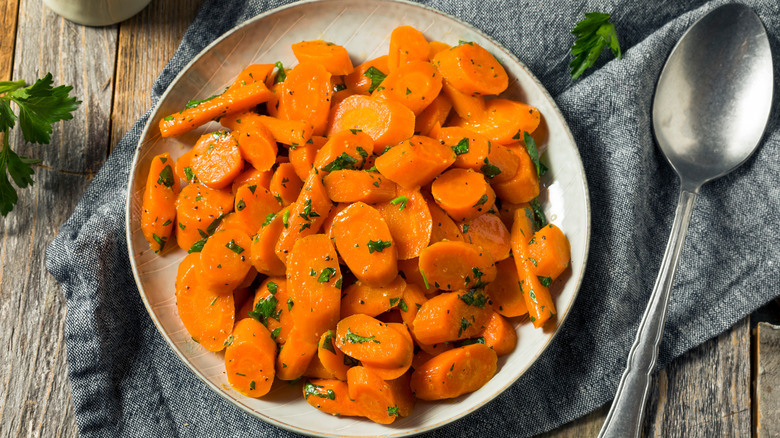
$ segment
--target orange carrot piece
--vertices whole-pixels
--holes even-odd
[[[348,372],[348,378],[347,382],[349,397],[356,401],[361,407],[362,414],[373,421],[382,424],[390,424],[400,416],[400,409],[397,404],[396,399],[402,397],[396,395],[394,391],[395,386],[391,386],[375,373],[373,371],[362,366],[354,366]]]
[[[429,243],[432,230],[432,219],[428,204],[419,190],[407,190],[399,187],[395,199],[388,202],[376,204],[375,207],[382,215],[390,230],[398,255],[398,260],[405,260],[417,257]]]
[[[438,400],[458,397],[463,394],[475,391],[480,388],[492,378],[497,368],[497,355],[492,349],[480,343],[476,343],[448,351],[437,356],[422,365],[412,373],[410,384],[413,392],[418,399],[425,400]]]
[[[230,216],[225,218],[220,225],[219,229],[227,229],[226,223],[230,220],[234,221],[236,226],[229,228],[235,228],[240,230],[249,236],[254,236],[268,215],[276,213],[280,208],[279,204],[272,194],[267,190],[254,184],[248,184],[239,187],[236,193],[233,212]]]
[[[323,177],[323,183],[330,199],[335,202],[343,202],[347,203],[356,202],[364,202],[370,204],[389,201],[396,197],[397,185],[377,172],[369,172],[356,170],[345,169],[331,172]]]
[[[520,285],[517,268],[513,259],[510,258],[497,262],[497,275],[495,280],[487,285],[485,291],[490,298],[494,311],[506,317],[515,317],[525,315],[528,311],[525,300]]]
[[[421,135],[434,137],[430,134],[437,122],[441,127],[446,121],[452,108],[452,102],[446,94],[440,94],[416,117],[415,124],[415,132]]]
[[[433,224],[430,242],[431,244],[445,240],[454,241],[464,241],[464,237],[459,226],[450,218],[450,216],[433,201],[429,201],[428,204],[431,214]]]
[[[177,309],[183,324],[194,340],[209,351],[220,351],[224,348],[233,328],[235,313],[235,307],[232,294],[220,294],[199,283],[197,272],[199,270],[200,256],[199,252],[187,255],[179,266],[175,284]]]
[[[338,322],[336,330],[336,346],[347,355],[361,361],[365,365],[384,368],[395,368],[410,364],[413,353],[413,344],[410,337],[372,317],[362,314],[356,314],[347,317]]]
[[[367,134],[358,130],[345,130],[331,135],[326,143],[318,150],[313,164],[314,168],[328,172],[343,169],[362,169],[367,159],[373,153],[373,139]]]
[[[374,92],[373,96],[390,99],[401,103],[411,110],[416,116],[421,113],[435,100],[442,88],[442,77],[428,61],[410,61],[391,72]]]
[[[256,81],[260,81],[268,85],[268,79],[272,77],[275,66],[274,64],[251,64],[244,69],[238,76],[231,86],[233,88],[239,87]]]
[[[303,41],[292,45],[292,50],[299,63],[312,63],[322,65],[331,75],[346,75],[352,72],[353,66],[348,53],[344,47],[332,43],[319,40],[313,40],[311,41]]]
[[[269,185],[269,189],[273,197],[277,199],[281,199],[281,204],[287,206],[295,201],[303,186],[303,182],[296,173],[294,167],[291,163],[280,163],[273,175]]]
[[[413,284],[421,288],[425,291],[425,282],[419,270],[418,261],[418,257],[398,261],[399,274],[407,281],[407,284]]]
[[[201,136],[193,148],[194,153],[191,159],[191,167],[198,180],[210,187],[219,189],[230,185],[235,177],[239,175],[243,169],[244,163],[236,138],[232,134],[225,131],[215,131]]]
[[[472,95],[497,95],[506,90],[508,86],[508,76],[504,68],[491,53],[476,43],[469,42],[438,52],[432,60],[433,64],[453,87],[464,93]]]
[[[393,72],[401,66],[412,61],[429,61],[430,48],[427,40],[420,31],[410,26],[400,26],[393,30],[390,37],[388,64],[389,71]]]
[[[500,261],[509,257],[511,253],[510,232],[498,216],[490,213],[486,213],[468,221],[457,224],[461,230],[466,230],[463,234],[463,241],[474,244],[489,252],[495,261]]]
[[[416,400],[410,386],[411,372],[408,371],[397,379],[387,380],[386,382],[391,388],[393,392],[395,403],[398,408],[398,412],[401,417],[407,417],[412,413]]]
[[[488,252],[473,244],[459,241],[441,241],[433,244],[424,249],[419,257],[419,267],[430,287],[451,291],[466,288],[475,288],[493,281],[496,276],[496,268],[493,257]]]
[[[431,138],[422,136],[414,136],[387,151],[375,160],[375,165],[379,172],[405,189],[410,189],[427,184],[455,161],[456,157],[452,149]]]
[[[480,333],[488,323],[492,310],[488,304],[488,297],[479,289],[472,289],[467,292],[463,290],[456,292],[446,292],[429,299],[420,308],[413,322],[414,337],[424,344],[434,344],[470,338]]]
[[[316,354],[311,360],[303,376],[316,379],[325,379],[329,380],[334,378],[333,374],[326,369]]]
[[[379,287],[373,287],[358,281],[345,288],[341,300],[340,318],[342,319],[355,314],[363,314],[368,316],[375,317],[389,310],[395,306],[399,305],[401,299],[407,286],[407,284],[401,276],[396,276],[389,284]]]
[[[391,146],[411,137],[414,132],[414,113],[402,104],[384,99],[377,99],[361,95],[354,95],[345,99],[339,104],[334,107],[330,114],[328,137],[345,130],[361,130],[370,136],[374,142],[373,153],[379,153],[387,146]]]
[[[277,357],[275,370],[277,379],[291,381],[300,378],[307,370],[311,362],[317,355],[317,346],[316,342],[311,342],[311,335],[298,331],[293,327],[288,337],[287,341],[281,348]]]
[[[490,319],[485,328],[479,335],[484,338],[485,345],[494,350],[499,357],[509,354],[515,349],[517,342],[517,334],[513,326],[502,316],[499,313],[493,312]]]
[[[431,193],[436,203],[450,215],[455,221],[466,221],[485,213],[493,207],[495,200],[495,193],[482,174],[469,169],[461,169],[455,168],[447,171],[436,178],[431,186]]]
[[[288,120],[267,116],[260,115],[260,122],[268,128],[277,142],[282,143],[291,147],[296,147],[307,143],[312,137],[314,130],[313,124],[305,120]]]
[[[547,287],[542,285],[535,271],[535,267],[530,259],[530,254],[528,242],[533,235],[532,223],[527,213],[531,209],[515,210],[515,219],[511,233],[512,250],[520,282],[520,287],[528,309],[531,321],[536,328],[541,327],[556,314],[554,302]]]
[[[517,209],[521,209],[530,205],[527,203],[514,203],[506,201],[502,198],[500,204],[497,202],[493,209],[496,209],[499,216],[506,227],[511,230],[512,225],[514,221],[514,213]]]
[[[250,167],[248,167],[233,180],[231,192],[235,194],[238,188],[244,185],[254,185],[268,189],[273,172],[269,171],[260,171]]]
[[[324,145],[327,141],[327,137],[313,136],[307,143],[289,148],[288,155],[290,162],[293,166],[300,180],[305,180],[313,167],[316,154]]]
[[[176,237],[178,245],[185,250],[190,250],[194,244],[204,239],[215,231],[222,217],[232,211],[234,198],[229,191],[210,188],[200,183],[194,183],[183,187],[176,200],[176,212],[177,220]]]
[[[347,381],[347,372],[350,366],[354,365],[354,360],[345,356],[343,352],[335,346],[335,340],[336,335],[334,331],[330,330],[322,334],[318,344],[318,357],[319,361],[331,376],[330,378],[335,378],[342,381]]]
[[[333,239],[332,228],[333,222],[340,212],[350,205],[349,203],[338,203],[332,207],[328,215],[323,222],[322,227],[322,233],[328,236],[329,238]]]
[[[487,100],[483,117],[462,118],[455,124],[472,130],[485,136],[492,141],[502,144],[510,144],[522,138],[524,132],[533,133],[540,123],[540,113],[538,109],[525,103],[499,98]]]
[[[437,41],[430,41],[429,44],[430,51],[429,55],[432,60],[439,52],[444,50],[448,50],[453,47],[448,44]]]
[[[189,183],[197,182],[197,178],[196,178],[191,166],[191,162],[194,152],[192,149],[185,153],[176,160],[175,172],[177,177],[186,182]]]
[[[239,288],[233,291],[234,302],[236,313],[236,322],[238,319],[238,314],[241,308],[247,301],[251,301],[249,296],[254,294],[253,293],[248,286],[246,287]]]
[[[459,117],[464,120],[475,121],[481,121],[485,116],[486,106],[485,99],[481,96],[474,96],[462,92],[457,89],[445,79],[442,88],[443,94],[447,96],[452,103],[452,107]]]
[[[237,322],[245,318],[249,318],[248,312],[252,311],[254,307],[252,299],[247,299],[236,312],[235,317],[235,321]]]
[[[458,127],[445,127],[440,129],[438,137],[444,144],[453,148],[457,155],[454,167],[469,169],[482,172],[490,182],[505,182],[511,180],[519,167],[519,157],[509,148],[499,144],[492,144],[486,137],[464,128]]]
[[[258,272],[265,275],[276,276],[285,275],[286,267],[282,260],[280,260],[275,250],[275,245],[282,231],[285,226],[284,217],[289,217],[289,208],[285,208],[280,211],[272,215],[266,215],[265,220],[257,231],[250,248],[250,259],[253,265]]]
[[[252,117],[242,118],[234,116],[236,129],[235,127],[233,134],[237,141],[242,158],[250,164],[256,169],[263,171],[269,171],[275,163],[278,150],[276,141],[268,128],[257,120],[257,117]]]
[[[230,293],[242,283],[250,269],[249,252],[251,240],[245,233],[234,229],[218,231],[208,238],[201,251],[200,268],[198,272],[198,279],[205,286],[221,293]]]
[[[332,204],[322,183],[321,176],[314,168],[307,179],[296,201],[290,205],[289,216],[286,221],[287,223],[282,230],[275,246],[275,250],[279,259],[286,263],[286,259],[294,244],[301,238],[319,232],[325,219],[329,214]]]
[[[156,253],[161,252],[172,233],[176,216],[176,199],[180,189],[180,182],[173,170],[175,164],[168,153],[164,153],[153,158],[151,162],[143,199],[141,221],[141,229],[152,250]]]
[[[283,344],[286,343],[290,332],[293,326],[290,310],[290,302],[292,302],[287,286],[287,282],[285,277],[268,277],[263,282],[256,290],[252,302],[252,306],[248,313],[249,316],[265,325],[271,334],[272,339],[277,343]]]
[[[362,202],[357,202],[348,206],[334,219],[331,232],[336,247],[340,255],[353,274],[363,283],[369,286],[380,287],[385,286],[397,277],[397,251],[390,230],[378,210]]]
[[[389,368],[373,366],[367,364],[363,364],[363,367],[370,370],[382,379],[386,381],[391,381],[399,378],[408,372],[413,360],[413,355],[409,355],[405,363],[397,367]],[[387,323],[387,326],[399,332],[407,339],[410,344],[414,342],[410,333],[406,326],[402,323]]]
[[[374,91],[378,87],[389,72],[388,61],[388,55],[384,55],[368,61],[354,68],[352,72],[344,77],[344,85],[354,94],[368,94]]]
[[[528,245],[528,257],[536,262],[534,265],[537,276],[548,278],[544,281],[549,283],[555,280],[569,265],[571,257],[570,245],[568,240],[561,230],[553,224],[548,224],[536,232]]]
[[[341,380],[325,379],[312,379],[304,382],[303,389],[304,399],[312,406],[328,414],[342,416],[364,416],[362,405],[350,397],[347,383]]]
[[[249,317],[238,322],[233,330],[232,341],[227,347],[225,353],[225,367],[228,381],[233,388],[244,395],[255,398],[263,396],[269,392],[273,383],[275,374],[274,367],[276,356],[276,346],[267,328]]]
[[[314,129],[312,135],[323,135],[326,131],[331,105],[330,101],[332,92],[331,74],[320,64],[301,62],[288,72],[279,99],[279,111],[281,116],[289,120],[305,120],[311,123]]]
[[[520,146],[509,149],[518,157],[518,168],[511,180],[499,183],[494,183],[493,187],[499,197],[504,201],[517,204],[529,202],[538,196],[540,192],[539,180],[536,168],[527,151],[524,147]]]
[[[419,309],[427,300],[422,287],[415,285],[417,284],[407,283],[400,301],[396,305],[398,308],[403,322],[408,327],[413,327],[413,322]]]

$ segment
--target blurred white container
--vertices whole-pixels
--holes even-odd
[[[117,23],[131,17],[139,12],[152,1],[150,0],[43,0],[44,4],[56,13],[65,18],[76,23],[91,26],[104,26]]]

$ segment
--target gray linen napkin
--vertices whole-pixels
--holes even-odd
[[[584,162],[591,196],[592,240],[585,281],[570,316],[559,335],[537,363],[506,392],[477,413],[430,434],[437,437],[526,436],[544,432],[593,410],[612,398],[657,271],[676,205],[678,184],[675,175],[653,142],[650,111],[653,88],[667,54],[688,25],[724,1],[670,0],[653,2],[621,0],[476,1],[431,0],[422,2],[475,25],[515,53],[536,74],[555,99],[571,127]],[[158,333],[141,302],[130,269],[125,239],[124,212],[129,165],[148,112],[120,142],[47,252],[47,267],[62,285],[68,308],[65,333],[75,413],[81,434],[86,437],[241,436],[292,436],[240,411],[209,390],[179,360]],[[773,222],[780,216],[780,112],[774,111],[760,150],[738,171],[701,189],[674,288],[660,356],[660,366],[717,334],[780,293],[776,286],[780,277],[780,233]],[[184,65],[214,39],[240,22],[287,1],[207,0],[172,60],[156,81],[153,97],[155,102]],[[624,50],[624,60],[601,59],[598,69],[573,84],[568,77],[568,49],[573,39],[569,32],[586,11],[611,12]],[[775,69],[780,68],[780,6],[776,0],[748,0],[767,28],[775,58]]]

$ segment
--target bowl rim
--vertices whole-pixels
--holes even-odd
[[[525,370],[496,390],[492,394],[465,411],[439,422],[418,428],[412,431],[402,431],[382,436],[389,437],[399,437],[410,436],[432,431],[463,418],[484,407],[517,382],[538,360],[551,344],[559,333],[578,297],[586,271],[591,239],[591,213],[590,196],[584,167],[579,149],[568,124],[559,107],[546,88],[530,70],[515,54],[477,27],[452,15],[425,5],[408,0],[299,0],[265,11],[235,26],[215,39],[194,56],[171,81],[155,104],[139,137],[130,167],[126,196],[125,211],[125,235],[131,268],[137,289],[145,307],[158,332],[177,356],[198,379],[233,406],[242,410],[253,417],[288,431],[309,436],[326,437],[346,437],[346,435],[313,433],[256,411],[235,400],[199,371],[175,344],[163,327],[142,290],[140,277],[133,251],[131,220],[132,197],[130,195],[135,182],[142,147],[150,130],[156,126],[154,122],[162,104],[178,83],[201,58],[222,41],[244,28],[287,9],[305,7],[309,4],[342,1],[358,3],[393,3],[421,9],[457,22],[495,45],[503,55],[518,65],[536,85],[553,109],[555,116],[562,121],[563,130],[578,159],[576,164],[580,173],[585,207],[585,244],[583,250],[582,267],[575,279],[569,279],[576,281],[570,303],[563,312],[557,314],[558,323],[554,331],[532,358]]]

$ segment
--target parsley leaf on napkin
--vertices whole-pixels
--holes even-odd
[[[570,62],[572,80],[576,80],[588,68],[593,66],[606,46],[609,46],[614,56],[619,59],[622,59],[622,54],[617,35],[614,25],[609,20],[611,14],[592,12],[584,14],[586,18],[579,22],[571,32],[577,38],[570,51],[575,58]]]

